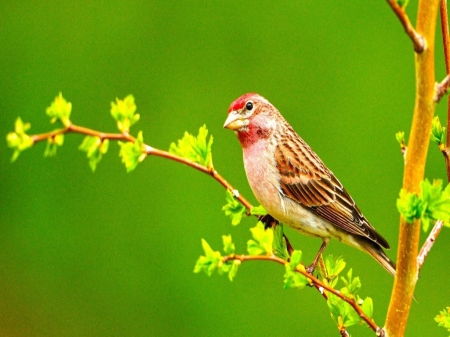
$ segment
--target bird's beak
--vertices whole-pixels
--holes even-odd
[[[224,128],[225,128],[236,131],[240,129],[245,125],[243,116],[239,114],[235,111],[231,111],[233,112],[230,112],[224,124]]]

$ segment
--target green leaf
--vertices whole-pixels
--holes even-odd
[[[421,215],[422,223],[422,227],[424,231],[428,230],[430,222],[435,221],[439,219],[448,225],[450,221],[450,196],[448,186],[443,192],[443,185],[442,180],[434,180],[432,184],[426,178],[421,184],[421,196],[422,202],[424,206]]]
[[[397,141],[400,145],[401,146],[403,145],[405,141],[404,139],[405,133],[402,131],[398,131],[400,132],[397,132],[395,136]]]
[[[15,122],[15,128],[14,132],[9,132],[6,138],[8,147],[12,148],[14,151],[11,160],[12,163],[17,159],[21,152],[31,147],[34,143],[31,137],[25,133],[30,129],[31,125],[28,123],[24,123],[19,116]]]
[[[197,261],[194,269],[194,273],[198,273],[204,271],[210,277],[214,271],[222,267],[223,263],[222,262],[222,257],[219,251],[213,251],[209,244],[202,238],[202,245],[205,255],[200,257]]]
[[[273,230],[274,231],[273,248],[272,246],[274,255],[283,259],[287,260],[291,257],[287,249],[286,239],[285,238],[283,234],[283,224],[279,223]]]
[[[89,165],[94,173],[97,165],[102,158],[102,155],[106,154],[109,147],[109,140],[104,138],[103,142],[100,137],[94,136],[86,136],[83,140],[82,144],[79,146],[79,150],[86,152],[87,156],[89,160]]]
[[[292,254],[290,259],[289,264],[291,270],[294,270],[300,265],[302,257],[302,252],[299,250],[294,250]]]
[[[359,277],[354,277],[353,279],[352,273],[352,269],[351,267],[347,274],[347,278],[341,277],[341,279],[345,285],[345,287],[341,289],[341,292],[348,294],[348,296],[353,297],[361,287],[362,285]]]
[[[239,224],[243,216],[246,212],[246,208],[236,199],[231,191],[227,189],[226,194],[226,201],[227,203],[222,207],[222,211],[224,211],[225,215],[230,217],[231,219],[232,225],[235,226]]]
[[[232,243],[232,239],[231,235],[223,235],[222,237],[224,248],[224,253],[228,255],[234,254],[235,250],[235,246],[233,242]]]
[[[247,243],[247,250],[250,255],[272,255],[273,230],[271,229],[265,230],[264,225],[259,221],[256,226],[250,229],[252,236],[254,240],[249,240]]]
[[[302,252],[299,250],[294,250],[290,258],[289,262],[285,264],[286,270],[284,276],[284,289],[292,288],[296,288],[301,289],[306,286],[309,282],[306,276],[298,272],[298,269],[305,270],[303,265],[301,264]]]
[[[136,123],[140,119],[140,115],[135,113],[137,108],[135,102],[134,95],[128,95],[122,100],[116,98],[116,102],[111,102],[111,113],[112,117],[116,120],[118,129],[123,133],[128,133],[132,125]]]
[[[361,321],[358,315],[354,309],[346,302],[340,298],[333,294],[329,293],[329,295],[327,303],[331,314],[337,325],[339,326],[341,325],[347,327],[357,324]]]
[[[417,194],[408,192],[404,189],[401,189],[399,196],[397,200],[397,208],[399,212],[405,219],[407,223],[412,223],[414,219],[419,219],[423,211],[423,206],[422,201]]]
[[[439,312],[441,313],[434,318],[435,320],[438,324],[438,326],[441,326],[450,331],[450,307],[446,307],[446,309]]]
[[[208,131],[205,124],[199,130],[198,136],[195,137],[187,132],[186,131],[182,139],[178,140],[178,144],[171,143],[169,150],[170,153],[177,155],[192,161],[209,168],[213,168],[212,159],[212,148],[213,138],[211,135],[208,141],[207,139]]]
[[[232,281],[235,277],[237,273],[239,267],[241,263],[242,262],[238,260],[234,260],[228,273],[229,280]]]
[[[440,120],[438,116],[435,116],[432,122],[431,139],[431,141],[435,143],[439,146],[441,151],[445,149],[445,127],[442,127]]]
[[[366,315],[370,318],[374,317],[373,316],[373,301],[370,297],[366,297],[364,300],[362,305],[361,308]]]
[[[51,137],[47,139],[47,143],[46,148],[44,154],[45,157],[51,157],[56,155],[57,150],[58,146],[62,146],[64,142],[64,134],[59,134],[54,137]]]
[[[263,216],[268,214],[267,212],[262,205],[258,205],[260,206],[253,207],[251,208],[250,213],[252,215]]]
[[[291,268],[289,264],[287,262],[286,266],[286,270],[284,276],[284,287],[285,289],[292,288],[302,289],[303,288],[309,283],[308,279],[302,274],[296,271],[291,270]]]
[[[66,101],[61,92],[56,96],[54,100],[51,104],[46,110],[46,114],[51,118],[51,124],[59,120],[60,120],[63,125],[67,127],[71,124],[70,120],[70,116],[72,107],[71,103]]]
[[[338,281],[338,275],[342,272],[346,265],[346,264],[342,257],[334,257],[331,253],[324,258],[325,270],[319,269],[322,279],[332,287],[334,288]]]
[[[119,155],[122,159],[122,161],[125,165],[128,173],[135,169],[137,165],[145,159],[147,155],[144,148],[143,135],[141,130],[137,137],[135,142],[119,142],[120,150]]]

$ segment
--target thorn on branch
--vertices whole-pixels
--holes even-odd
[[[405,31],[412,41],[413,43],[415,53],[421,53],[425,50],[426,44],[424,37],[417,32],[411,23],[407,15],[404,10],[404,8],[398,4],[396,0],[386,0],[400,21]]]
[[[436,83],[435,94],[434,100],[437,104],[447,92],[449,88],[450,84],[450,74],[448,74],[440,83]]]

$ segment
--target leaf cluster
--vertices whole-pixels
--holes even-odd
[[[220,275],[224,274],[228,274],[228,278],[232,281],[236,275],[238,268],[241,263],[242,262],[236,259],[230,259],[224,262],[224,258],[219,251],[214,251],[207,242],[206,240],[202,239],[202,245],[205,255],[203,255],[198,259],[194,268],[194,273],[198,273],[204,271],[209,277],[217,270]],[[231,235],[222,235],[223,246],[223,250],[226,255],[232,256],[235,250],[235,246],[232,240]]]
[[[250,255],[272,255],[272,246],[274,235],[272,228],[266,230],[264,224],[261,222],[259,220],[255,227],[251,228],[250,229],[253,239],[248,240],[247,245],[247,250]]]
[[[145,159],[147,155],[145,151],[142,131],[139,131],[138,135],[136,138],[135,142],[123,142],[119,141],[120,150],[119,155],[121,157],[122,161],[125,165],[128,173],[135,169],[137,165]]]
[[[94,136],[86,136],[83,141],[81,145],[79,146],[79,150],[86,152],[87,156],[89,160],[89,165],[94,173],[97,165],[102,158],[102,154],[103,156],[108,151],[109,145],[109,140],[107,139],[102,140],[100,137]]]
[[[302,274],[297,271],[300,270],[305,271],[304,267],[301,263],[302,256],[302,252],[299,250],[294,250],[290,258],[289,262],[285,264],[284,285],[284,289],[292,288],[303,289],[308,283],[309,285],[309,280]]]
[[[135,100],[133,95],[127,95],[123,100],[116,98],[116,102],[111,102],[111,110],[110,110],[112,117],[116,120],[117,124],[117,128],[123,133],[128,133],[131,126],[139,121],[140,115],[136,113],[137,106],[136,108]]]
[[[51,118],[51,123],[55,123],[58,119],[65,127],[68,127],[71,123],[70,119],[70,115],[72,110],[72,106],[71,102],[67,102],[65,98],[63,97],[61,91],[58,96],[56,96],[54,100],[51,104],[46,110],[46,114]]]
[[[340,257],[335,258],[333,255],[327,255],[324,262],[325,270],[320,270],[324,282],[330,285],[334,288],[340,280],[343,284],[339,291],[344,295],[355,301],[369,318],[372,318],[373,314],[373,300],[369,297],[362,299],[357,293],[362,285],[359,277],[353,277],[353,272],[351,268],[347,273],[346,276],[339,276],[344,269],[346,264],[344,260]],[[332,317],[340,330],[347,327],[363,322],[357,312],[353,309],[351,305],[339,297],[331,293],[327,293],[328,298],[327,303]]]
[[[30,123],[24,123],[20,117],[18,117],[15,122],[15,128],[13,132],[8,133],[6,138],[8,147],[12,148],[14,151],[11,160],[13,163],[17,159],[21,152],[33,146],[33,141],[31,137],[26,133],[31,127]]]
[[[446,329],[450,332],[450,307],[448,307],[444,310],[440,311],[440,314],[438,315],[434,318],[435,320],[438,324],[438,326],[441,326]]]
[[[230,217],[232,225],[235,226],[239,224],[241,222],[242,218],[246,213],[246,209],[234,196],[231,190],[227,189],[226,194],[226,203],[222,208],[226,216]]]
[[[200,127],[198,135],[196,137],[192,135],[185,131],[183,138],[179,139],[177,145],[173,142],[170,146],[169,151],[171,153],[192,161],[209,168],[213,168],[212,157],[212,152],[211,150],[213,141],[213,137],[211,135],[208,140],[208,130],[204,124],[202,127]]]
[[[437,144],[441,152],[445,150],[445,129],[446,128],[441,125],[440,120],[438,116],[435,116],[432,122],[431,139],[431,141]]]
[[[431,222],[438,220],[443,221],[446,226],[450,226],[450,185],[447,185],[444,190],[442,180],[435,180],[431,184],[427,178],[421,184],[421,194],[410,193],[403,189],[400,192],[399,198],[397,200],[397,208],[408,223],[412,223],[416,219],[421,219],[423,231],[427,231]]]

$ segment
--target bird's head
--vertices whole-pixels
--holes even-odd
[[[235,131],[240,141],[242,146],[247,147],[246,146],[254,143],[259,140],[268,138],[273,130],[276,128],[276,118],[273,118],[277,113],[275,108],[263,97],[255,93],[247,93],[234,101],[230,106],[228,112],[228,116],[223,127]]]

